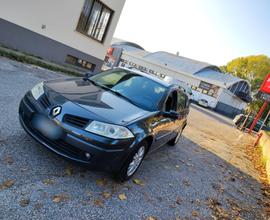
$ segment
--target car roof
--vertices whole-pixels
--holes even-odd
[[[171,87],[176,87],[176,85],[172,83],[167,82],[158,78],[158,77],[151,75],[147,73],[142,72],[136,69],[132,69],[123,67],[118,67],[113,70],[115,70],[120,69],[118,70],[123,70],[133,73],[137,74],[152,80],[168,88]]]

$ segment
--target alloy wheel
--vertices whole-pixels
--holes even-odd
[[[133,175],[138,168],[141,163],[145,153],[145,147],[143,146],[141,146],[138,150],[133,157],[133,159],[130,163],[127,170],[127,176],[129,176]]]

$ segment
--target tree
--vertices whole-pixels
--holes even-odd
[[[270,58],[264,55],[252,55],[254,56],[250,56],[237,58],[231,61],[226,65],[221,67],[221,70],[226,73],[230,73],[238,77],[246,80],[250,82],[252,90],[253,91],[257,91],[260,87],[260,86],[264,79],[267,74],[270,73]]]

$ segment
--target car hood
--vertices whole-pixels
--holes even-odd
[[[129,123],[150,113],[134,105],[123,98],[118,96],[111,92],[94,85],[91,82],[82,80],[82,78],[73,78],[71,79],[66,79],[56,80],[50,81],[45,83],[45,86],[61,95],[66,99],[78,105],[92,113],[94,113],[100,120],[111,123],[116,124],[124,125]]]

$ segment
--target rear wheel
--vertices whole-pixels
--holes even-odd
[[[136,172],[140,166],[146,154],[148,147],[148,145],[146,141],[143,141],[136,149],[133,153],[129,156],[124,165],[116,176],[116,178],[120,181],[125,181],[131,178]]]
[[[168,143],[168,145],[173,146],[175,146],[179,141],[182,135],[183,129],[181,129],[177,134],[175,138],[171,139]]]

